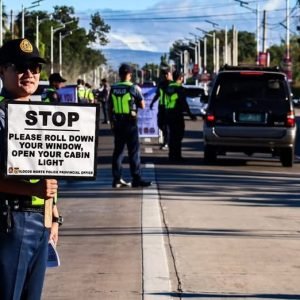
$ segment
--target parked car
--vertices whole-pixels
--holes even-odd
[[[231,67],[227,66],[216,76],[209,98],[207,112],[204,123],[203,131],[204,139],[204,160],[208,162],[212,162],[216,160],[218,154],[226,154],[226,152],[243,152],[249,155],[257,152],[262,153],[270,153],[274,156],[278,155],[283,166],[292,167],[294,159],[294,153],[296,133],[296,124],[291,91],[285,75],[274,68],[246,67]]]
[[[184,86],[186,97],[187,102],[190,110],[193,115],[199,116],[203,116],[206,114],[207,102],[207,93],[205,89],[203,87],[195,85],[184,85]]]

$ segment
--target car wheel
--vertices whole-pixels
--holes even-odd
[[[204,145],[204,161],[208,163],[211,163],[216,161],[217,157],[216,149],[212,146],[210,146],[206,145],[205,147]]]
[[[294,158],[294,149],[292,148],[285,148],[280,150],[280,160],[282,164],[282,166],[287,167],[291,167],[293,166]]]

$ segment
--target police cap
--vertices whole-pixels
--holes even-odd
[[[16,39],[10,40],[3,45],[0,49],[0,64],[12,63],[17,64],[22,64],[30,62],[45,63],[47,62],[41,57],[39,52],[36,46],[33,44],[27,39],[21,38],[23,39]]]
[[[122,76],[126,75],[133,72],[132,69],[132,67],[128,64],[123,63],[123,65],[122,63],[119,69],[119,75]]]
[[[65,81],[67,80],[62,77],[61,76],[59,73],[52,73],[49,77],[49,82],[67,82]]]

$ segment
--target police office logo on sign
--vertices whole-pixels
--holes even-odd
[[[36,103],[27,104],[15,103],[8,103],[7,146],[7,175],[11,176],[15,175],[33,177],[31,176],[52,177],[95,177],[95,161],[97,140],[96,127],[97,106],[93,105],[84,106],[72,105],[44,105]]]

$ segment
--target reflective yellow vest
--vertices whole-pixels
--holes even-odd
[[[176,103],[179,97],[178,93],[176,92],[177,88],[181,87],[181,84],[174,82],[172,83],[170,83],[168,87],[169,95],[168,93],[166,94],[167,102],[166,108],[169,110],[174,109],[176,105]]]
[[[131,82],[126,82],[128,81],[124,82],[120,82],[112,86],[112,95],[113,109],[113,113],[117,115],[124,114],[130,114],[132,109],[131,105],[132,97],[129,91],[131,86],[134,84]]]

